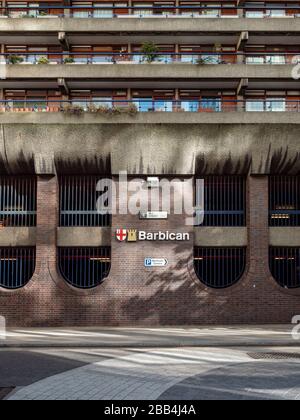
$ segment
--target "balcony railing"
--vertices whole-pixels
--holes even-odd
[[[209,65],[243,64],[256,65],[274,65],[297,64],[300,60],[300,52],[223,52],[182,52],[178,53],[166,52],[162,52],[152,53],[148,56],[143,53],[137,52],[129,53],[120,51],[120,52],[45,52],[28,53],[20,52],[13,52],[1,54],[3,63],[10,64],[82,64],[86,65],[95,64],[124,64],[128,63],[139,64],[155,63],[168,64],[181,63],[186,64]]]
[[[300,112],[300,100],[271,99],[228,100],[224,100],[212,98],[204,98],[200,100],[183,99],[181,100],[150,99],[114,100],[102,99],[89,100],[75,99],[66,101],[60,100],[45,100],[41,98],[36,99],[20,100],[4,100],[0,101],[0,112],[60,112],[71,115],[80,115],[84,113],[110,115],[125,114],[134,115],[140,112],[188,112],[199,113],[203,112],[207,113],[226,112]]]
[[[159,6],[155,5],[151,6],[127,6],[117,5],[113,6],[109,5],[98,6],[62,6],[45,5],[41,7],[37,6],[22,6],[2,7],[0,12],[3,17],[16,18],[58,18],[62,17],[77,18],[170,18],[174,17],[179,18],[255,18],[295,18],[300,17],[300,6],[288,5],[284,4],[267,6],[259,5],[236,6],[224,5],[200,6],[184,5],[186,6],[169,6],[165,5]]]

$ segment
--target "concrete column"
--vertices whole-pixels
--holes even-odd
[[[269,251],[268,253],[269,245],[268,209],[269,205],[268,194],[268,176],[250,176],[248,179],[248,201],[247,205],[248,213],[248,240],[249,246],[250,268],[252,274],[254,274],[257,281],[264,281],[268,271]]]
[[[49,265],[56,266],[56,239],[58,220],[58,189],[57,178],[52,175],[47,176],[38,176],[37,187],[37,216],[36,239],[36,260],[38,275],[40,280],[49,281]]]
[[[238,95],[237,98],[237,111],[239,112],[243,112],[245,111],[245,107],[244,98],[242,95]]]

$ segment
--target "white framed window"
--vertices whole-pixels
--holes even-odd
[[[273,112],[284,112],[286,109],[286,100],[283,98],[273,98],[271,99],[266,101],[266,111]]]
[[[265,108],[264,107],[264,100],[260,100],[259,99],[255,100],[247,100],[246,103],[246,111],[249,112],[263,112]]]

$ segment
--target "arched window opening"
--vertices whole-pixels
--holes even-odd
[[[35,247],[6,248],[2,247],[0,249],[0,287],[11,289],[17,289],[25,286],[33,276],[35,270],[36,252]]]
[[[270,247],[270,270],[274,278],[281,287],[291,289],[300,287],[300,248],[284,247]]]
[[[111,247],[79,247],[75,248],[63,247],[59,249],[59,268],[61,273],[65,280],[73,286],[78,288],[87,289],[98,286],[109,274],[111,266]]]
[[[241,277],[245,271],[246,261],[246,248],[242,247],[211,248],[196,247],[194,249],[194,265],[196,273],[201,282],[207,286],[213,288],[220,289],[229,287],[235,284]]]

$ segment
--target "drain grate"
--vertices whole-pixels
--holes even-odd
[[[12,387],[0,387],[0,400],[2,400],[11,392],[16,388]]]
[[[275,353],[248,353],[248,356],[256,360],[270,360],[295,359],[299,359],[300,361],[300,353],[277,353],[273,352]]]

